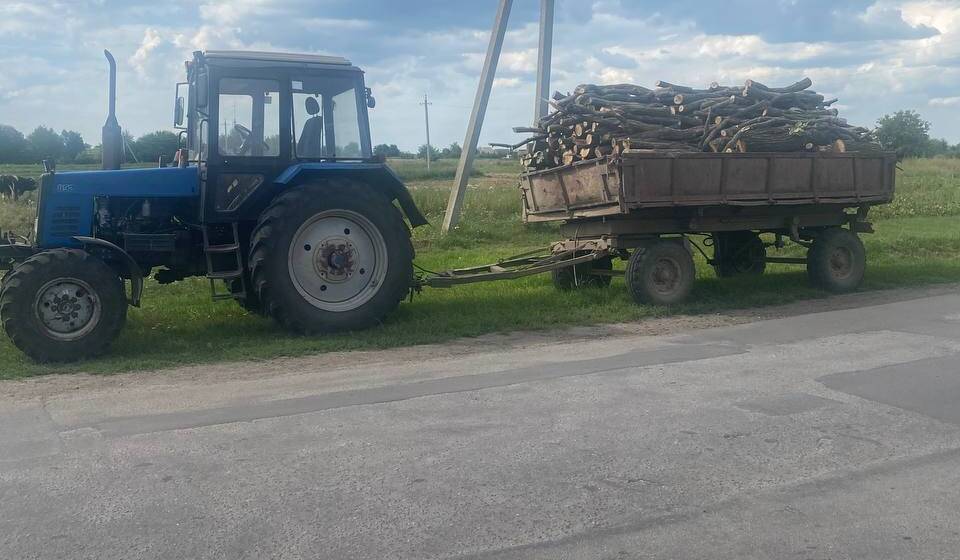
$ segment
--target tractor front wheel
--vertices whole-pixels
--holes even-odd
[[[24,261],[5,278],[0,295],[0,319],[6,332],[15,346],[37,362],[71,362],[96,356],[103,353],[119,334],[126,320],[127,303],[122,280],[116,272],[99,259],[82,250],[70,249],[57,249],[39,253]]]
[[[363,329],[380,323],[408,294],[413,281],[413,251],[409,232],[398,209],[385,197],[362,184],[350,182],[330,182],[296,187],[278,196],[261,217],[252,235],[250,262],[253,288],[263,310],[285,327],[295,332],[310,333]]]

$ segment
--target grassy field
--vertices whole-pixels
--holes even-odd
[[[825,296],[808,287],[803,268],[772,264],[764,277],[720,280],[698,256],[698,282],[688,304],[667,309],[633,305],[618,278],[610,288],[558,294],[544,275],[510,282],[471,285],[447,290],[429,290],[404,305],[381,327],[362,332],[320,337],[295,337],[276,328],[270,321],[249,315],[232,302],[210,302],[208,284],[200,278],[165,287],[148,283],[144,307],[131,310],[128,326],[109,356],[81,364],[62,366],[39,366],[22,357],[5,338],[0,338],[0,379],[58,372],[106,373],[226,360],[270,358],[322,352],[405,346],[497,332],[626,321],[673,314],[697,314]],[[875,234],[864,237],[870,258],[864,291],[930,283],[960,281],[960,160],[924,160],[904,162],[898,179],[898,201],[878,214]],[[433,178],[407,161],[397,166],[412,188],[413,196],[433,224],[414,231],[419,266],[434,270],[478,264],[547,244],[558,237],[554,225],[525,226],[520,221],[515,162],[481,161],[482,176],[472,179],[461,226],[449,236],[440,236],[437,225],[441,222],[450,183],[442,166],[433,171],[445,179]],[[0,204],[0,228],[12,229],[9,224],[29,224],[32,220],[31,200]]]

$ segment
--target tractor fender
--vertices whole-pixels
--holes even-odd
[[[410,223],[415,228],[429,223],[416,205],[407,188],[397,174],[385,164],[365,162],[361,163],[345,162],[317,162],[315,163],[303,163],[292,165],[273,182],[282,186],[291,186],[315,179],[334,178],[354,179],[379,189],[391,199],[397,201]]]
[[[96,238],[81,236],[75,236],[72,238],[84,246],[93,246],[105,249],[117,256],[119,260],[124,266],[130,278],[131,284],[131,292],[129,300],[129,304],[135,307],[140,307],[144,286],[142,270],[133,258],[125,251],[118,246],[108,241]]]

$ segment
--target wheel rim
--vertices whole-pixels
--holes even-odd
[[[845,279],[851,275],[853,268],[853,253],[849,248],[843,247],[837,247],[831,253],[828,261],[830,274],[836,279]]]
[[[387,271],[387,249],[385,240],[374,224],[360,214],[347,210],[330,210],[319,213],[305,222],[294,235],[289,250],[289,274],[296,289],[312,306],[325,311],[343,312],[358,308],[371,299],[379,291]]]
[[[79,339],[91,332],[99,323],[102,313],[102,304],[98,295],[88,283],[74,278],[58,278],[47,283],[38,291],[34,306],[36,317],[48,336],[58,340],[67,341]]]
[[[656,262],[651,272],[651,285],[657,293],[664,294],[669,294],[675,291],[680,282],[681,272],[679,264],[672,259],[660,258]]]

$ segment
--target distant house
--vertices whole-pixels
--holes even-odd
[[[494,147],[488,146],[484,146],[479,148],[480,157],[512,159],[513,155],[513,152],[507,148]]]

